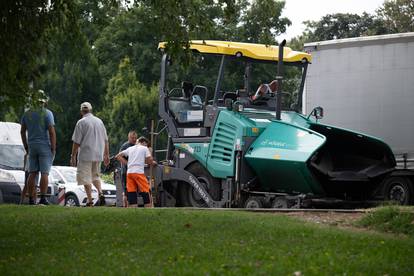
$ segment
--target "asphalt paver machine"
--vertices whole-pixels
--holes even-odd
[[[277,46],[233,42],[200,40],[189,42],[189,49],[197,55],[219,58],[217,77],[213,83],[194,83],[184,80],[175,87],[169,84],[168,78],[172,60],[165,51],[166,43],[158,44],[162,54],[159,96],[159,126],[155,134],[166,131],[168,140],[165,158],[152,172],[155,188],[157,206],[164,206],[275,208],[300,208],[325,199],[350,201],[381,200],[393,200],[403,204],[410,204],[413,200],[413,172],[408,170],[397,170],[394,156],[389,146],[379,139],[345,129],[320,123],[323,113],[323,107],[316,107],[307,115],[302,114],[302,100],[307,69],[312,59],[311,54],[291,50],[285,46],[285,40]],[[284,92],[284,73],[289,68],[296,68],[300,76],[297,82],[298,91],[293,94]],[[274,66],[273,79],[261,85],[253,79],[255,66],[266,64]],[[237,70],[241,71],[242,87],[225,88],[226,77],[234,76],[225,72],[233,61],[238,62]],[[203,70],[191,73],[207,74]],[[285,101],[286,95],[290,97],[291,101]],[[260,88],[252,90],[252,85]]]

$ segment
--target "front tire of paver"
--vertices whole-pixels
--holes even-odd
[[[194,163],[186,170],[194,175],[213,200],[219,201],[221,197],[221,189],[220,180],[212,176],[202,165],[198,163]],[[209,207],[206,203],[193,188],[190,184],[186,183],[181,183],[180,190],[180,199],[182,206],[193,207]]]
[[[65,197],[65,206],[72,207],[76,207],[80,206],[79,201],[76,195],[72,194],[66,194]]]
[[[412,203],[414,196],[413,189],[413,185],[411,181],[406,177],[390,177],[385,179],[383,184],[384,186],[384,197],[386,201],[391,201],[401,205],[408,205]]]

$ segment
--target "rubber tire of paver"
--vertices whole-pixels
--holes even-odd
[[[414,195],[413,188],[413,184],[408,177],[391,176],[393,177],[386,178],[383,183],[384,191],[384,197],[386,201],[390,201],[395,202],[401,205],[410,205],[413,201]]]
[[[264,203],[262,198],[260,197],[252,196],[247,199],[244,205],[245,208],[248,209],[253,209],[262,208],[264,207]]]
[[[221,199],[221,184],[219,179],[215,178],[199,163],[194,163],[188,167],[187,171],[194,175],[210,196],[213,200],[218,201]],[[186,183],[181,183],[179,193],[180,191],[180,199],[182,206],[195,207],[208,207],[204,200],[200,197],[190,184]]]
[[[277,197],[273,200],[272,204],[272,208],[280,209],[284,209],[289,208],[289,204],[288,200],[284,197]]]

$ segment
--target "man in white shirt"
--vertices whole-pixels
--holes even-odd
[[[156,164],[153,159],[148,148],[143,144],[148,144],[148,140],[144,137],[140,137],[137,142],[137,145],[130,147],[125,150],[120,152],[116,157],[121,163],[127,165],[127,183],[128,205],[130,207],[137,207],[137,192],[143,197],[144,203],[144,207],[152,207],[150,196],[150,186],[144,172],[145,163],[151,165]],[[124,158],[128,156],[128,160]]]
[[[109,147],[106,129],[101,119],[100,119],[92,114],[92,106],[88,101],[81,104],[80,110],[82,117],[77,123],[72,138],[73,142],[71,158],[71,166],[77,166],[77,179],[78,185],[84,185],[88,200],[87,206],[93,206],[93,201],[91,191],[91,183],[95,186],[99,193],[99,205],[105,205],[105,198],[102,192],[100,176],[100,165],[103,160],[106,167],[109,165]]]

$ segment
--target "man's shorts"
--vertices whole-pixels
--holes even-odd
[[[54,158],[50,145],[44,144],[33,144],[29,145],[29,167],[28,169],[29,173],[37,172],[39,171],[44,174],[49,174],[51,166],[52,166]]]
[[[127,176],[127,189],[128,193],[131,192],[139,192],[148,193],[149,191],[149,184],[145,174],[133,173],[128,173]]]
[[[100,166],[101,162],[99,161],[85,161],[79,160],[78,164],[77,165],[77,172],[76,176],[78,184],[79,185],[90,185],[95,181],[99,181],[100,179]]]

